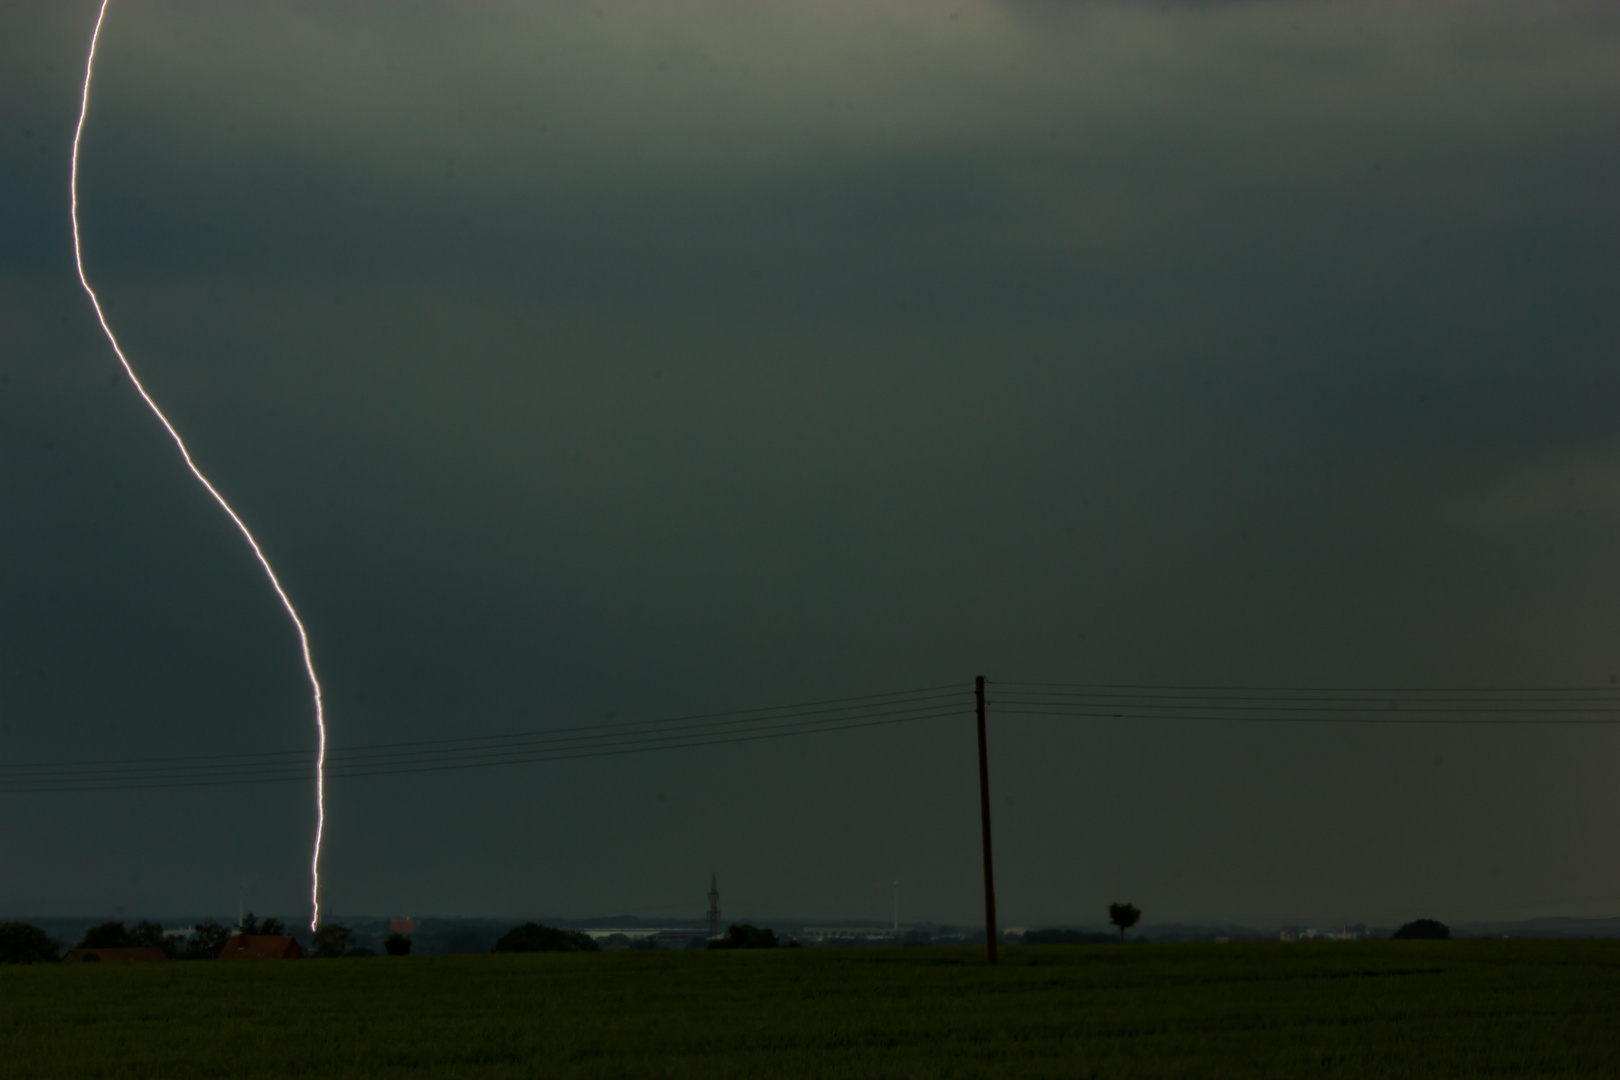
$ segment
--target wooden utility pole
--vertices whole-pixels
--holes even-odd
[[[985,683],[983,675],[976,678],[976,704],[984,878],[988,964],[997,964],[997,926],[994,888],[986,730]]]

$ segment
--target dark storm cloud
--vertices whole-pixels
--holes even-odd
[[[1269,683],[1595,682],[1620,666],[1613,553],[1620,454],[1615,438],[1616,22],[1606,5],[1528,12],[1515,5],[906,5],[393,9],[114,4],[103,46],[82,174],[88,258],[132,357],[267,543],[313,627],[339,742],[499,730],[548,717],[642,717],[972,676]],[[22,759],[303,745],[309,734],[289,632],[252,565],[119,384],[71,277],[64,183],[85,12],[19,8],[0,109],[6,495],[6,739]],[[1596,769],[1607,735],[1514,737],[1065,728],[1004,727],[996,774],[1023,797],[1002,816],[1010,919],[1078,918],[1125,889],[1162,917],[1402,914],[1418,900],[1466,910],[1613,891],[1605,870],[1557,871],[1602,829],[1548,853],[1536,825],[1608,811]],[[957,732],[932,730],[819,745],[335,791],[330,873],[336,909],[586,910],[680,889],[693,868],[730,867],[769,910],[858,910],[900,872],[941,918],[972,912],[970,773]],[[116,828],[169,828],[213,807],[201,838],[223,845],[236,821],[268,848],[254,873],[287,908],[300,902],[307,791],[161,796]],[[0,906],[97,903],[46,852],[86,841],[126,797],[36,812],[43,847],[14,849],[40,876]],[[143,897],[173,909],[234,889],[247,868],[198,866],[174,852]],[[503,853],[533,829],[558,839],[545,867],[512,868]],[[1110,824],[1122,804],[1138,808],[1134,836]],[[1520,868],[1510,889],[1486,875],[1503,861]]]

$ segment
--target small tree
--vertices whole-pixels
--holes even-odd
[[[284,924],[273,918],[267,918],[261,921],[256,919],[252,912],[248,912],[242,919],[235,931],[245,936],[274,936],[285,935],[287,931]]]
[[[108,922],[89,928],[77,944],[77,948],[109,949],[134,947],[137,943],[122,922]]]
[[[385,952],[390,956],[406,956],[410,954],[412,947],[412,938],[400,933],[391,933],[384,943]]]
[[[1449,939],[1450,935],[1449,927],[1439,921],[1425,918],[1416,920],[1403,925],[1392,934],[1392,939],[1441,940]]]
[[[33,925],[19,922],[0,923],[0,963],[24,963],[45,962],[56,960],[58,946],[48,937],[43,929]]]
[[[750,924],[734,924],[729,925],[726,937],[709,940],[708,945],[709,949],[740,949],[773,948],[780,944],[771,928],[760,929]]]
[[[354,932],[342,924],[332,923],[322,925],[314,932],[310,956],[314,958],[338,958],[346,955],[354,944]]]
[[[227,928],[211,920],[206,920],[193,928],[193,932],[177,955],[178,960],[209,960],[216,959],[223,948],[230,932]]]
[[[173,957],[175,950],[175,942],[165,934],[160,924],[150,921],[143,921],[136,924],[129,934],[131,946],[158,948],[168,956]]]
[[[511,929],[495,943],[492,952],[557,952],[598,951],[599,946],[595,939],[586,934],[545,926],[531,922]]]
[[[1110,922],[1119,929],[1120,939],[1123,944],[1126,931],[1138,923],[1142,913],[1131,903],[1110,903],[1109,908]]]

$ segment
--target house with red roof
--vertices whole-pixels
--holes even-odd
[[[233,933],[227,939],[218,957],[219,960],[296,959],[304,958],[304,952],[292,935],[246,935]]]

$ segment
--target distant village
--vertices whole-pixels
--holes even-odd
[[[48,918],[0,923],[0,958],[122,963],[200,960],[277,960],[550,951],[677,950],[773,947],[844,948],[984,945],[984,930],[950,925],[824,921],[815,923],[776,919],[770,928],[747,923],[710,924],[707,920],[657,921],[624,916],[589,919],[549,919],[545,923],[479,918],[362,917],[333,921],[314,931],[246,913],[230,928],[212,919],[133,922]],[[1196,942],[1349,942],[1399,937],[1447,937],[1451,929],[1433,920],[1419,920],[1394,929],[1355,924],[1329,928],[1294,926],[1269,931],[1218,925],[1161,925],[1146,933],[1127,933],[1119,928],[1013,927],[997,935],[1002,945],[1129,944]],[[1466,936],[1514,937],[1614,936],[1620,927],[1592,927],[1587,920],[1567,920],[1572,926],[1478,927]]]
[[[199,960],[283,960],[554,951],[679,950],[747,948],[839,948],[985,945],[984,929],[932,923],[901,924],[898,908],[889,922],[776,919],[770,927],[722,919],[718,883],[711,878],[707,911],[701,918],[653,920],[631,915],[581,919],[558,918],[516,924],[510,919],[472,918],[356,917],[331,920],[312,931],[303,925],[242,911],[229,927],[212,918],[127,921],[85,918],[41,918],[0,922],[0,961],[60,960],[71,963],[127,963]],[[1419,919],[1390,930],[1360,923],[1329,927],[1291,925],[1268,931],[1233,925],[1159,924],[1144,932],[1137,927],[1143,913],[1131,904],[1114,903],[1107,908],[1111,927],[1009,927],[998,932],[999,945],[1035,945],[1209,942],[1349,942],[1388,938],[1445,938],[1452,929],[1433,919]],[[1469,937],[1620,937],[1620,920],[1540,920],[1527,923],[1474,925],[1463,930]]]

